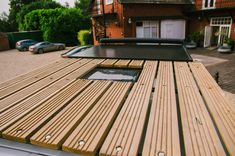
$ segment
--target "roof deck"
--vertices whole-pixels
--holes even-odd
[[[17,142],[27,143],[37,146],[71,152],[83,155],[135,155],[140,154],[144,156],[151,155],[157,156],[182,155],[210,155],[214,156],[235,155],[235,109],[224,97],[222,91],[202,64],[197,62],[146,60],[116,59],[102,59],[80,58],[72,59],[64,58],[56,62],[6,82],[0,84],[0,133],[2,138],[0,143],[9,140]],[[98,80],[82,79],[87,74],[98,67],[113,69],[138,69],[140,73],[136,81]]]

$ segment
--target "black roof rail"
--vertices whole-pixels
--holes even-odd
[[[150,38],[102,38],[101,40],[100,38],[100,43],[103,44],[107,44],[124,43],[157,43],[174,44],[183,44],[184,42],[184,40],[176,39],[166,39]]]

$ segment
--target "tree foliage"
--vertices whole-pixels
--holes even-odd
[[[46,0],[39,0],[41,1],[36,1],[31,3],[27,5],[24,5],[21,9],[17,14],[17,17],[16,17],[18,25],[19,30],[23,30],[24,26],[23,27],[24,19],[25,15],[34,10],[41,9],[47,9],[62,8],[62,6],[58,3],[54,1],[50,0],[44,1]]]
[[[18,29],[16,18],[17,14],[21,9],[24,6],[35,1],[42,1],[40,0],[10,0],[10,4],[9,17],[8,22],[11,26],[12,28],[13,29],[9,31],[17,31]]]
[[[89,16],[89,8],[90,0],[76,0],[74,4],[75,4],[75,8],[77,8],[81,9],[83,16]]]
[[[2,13],[0,16],[0,32],[7,32],[11,30],[12,29],[11,26],[8,21],[8,17],[6,13]]]
[[[42,30],[44,39],[45,40],[53,42],[62,42],[67,44],[68,45],[77,45],[77,32],[81,30],[82,29],[89,29],[90,24],[90,20],[84,19],[83,17],[80,9],[72,8],[73,9],[65,8],[58,8],[54,9],[47,9],[35,10],[25,15],[24,21],[23,26],[22,24],[24,30],[36,30],[34,29]]]

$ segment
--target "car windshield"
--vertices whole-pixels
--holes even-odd
[[[35,44],[35,46],[37,46],[49,44],[49,42],[42,42]]]

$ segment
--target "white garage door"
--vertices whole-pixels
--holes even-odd
[[[185,39],[185,20],[162,20],[161,23],[161,38],[165,38],[178,39]]]

